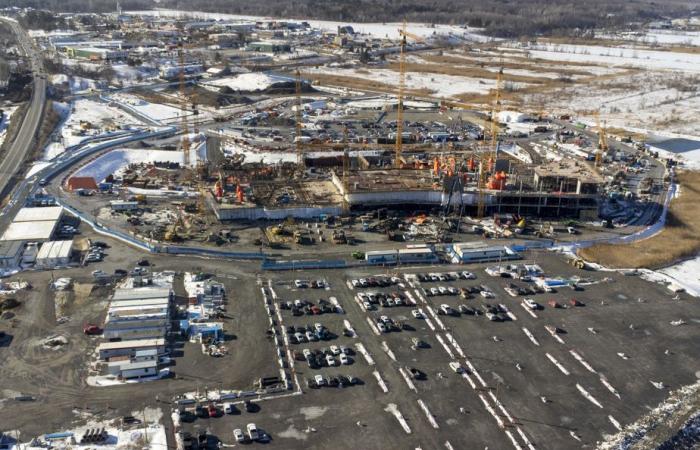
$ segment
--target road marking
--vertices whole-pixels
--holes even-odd
[[[593,373],[597,373],[589,363],[585,360],[584,360],[582,356],[578,354],[575,350],[569,350],[569,353],[586,368],[589,372]]]
[[[603,406],[586,390],[579,384],[577,382],[576,386],[580,393],[587,399],[592,403],[602,409],[603,409]]]
[[[459,355],[463,358],[465,358],[465,354],[464,353],[459,345],[450,333],[446,333],[446,336],[448,340],[453,346]]]
[[[372,357],[366,349],[362,343],[356,343],[355,346],[358,351],[359,352],[363,355],[366,360],[368,364],[368,365],[373,366],[375,363]]]
[[[570,375],[569,371],[559,363],[559,361],[550,354],[546,352],[546,357],[563,373],[568,376],[569,375]]]
[[[431,320],[426,316],[425,320],[427,324],[432,331],[435,331],[436,329]]]
[[[399,371],[409,388],[413,391],[417,393],[417,390],[414,384],[410,378],[410,377],[405,369],[401,367],[399,367]]]
[[[454,450],[454,448],[449,441],[446,441],[444,445],[447,450]]]
[[[418,399],[417,401],[421,408],[424,412],[429,422],[433,428],[438,429],[439,429],[439,426],[435,418],[430,411],[428,407],[422,399]]]
[[[377,336],[381,335],[381,333],[374,322],[370,317],[366,317],[366,319],[369,325],[372,330]]]
[[[536,339],[532,334],[527,328],[523,327],[522,330],[535,346],[540,346],[539,342]]]
[[[555,328],[551,326],[545,326],[546,331],[556,340],[561,344],[564,345],[566,344],[564,340],[557,334],[556,328]]]
[[[373,374],[377,380],[380,387],[384,393],[388,393],[390,391],[389,390],[385,382],[378,371],[374,371]]]
[[[537,319],[538,317],[530,308],[525,305],[525,303],[520,303],[524,310],[534,318]]]
[[[602,374],[600,378],[601,383],[614,395],[619,399],[621,399],[621,397],[619,393],[609,382]]]
[[[394,353],[389,347],[386,341],[382,341],[381,346],[382,348],[389,357],[395,362],[397,361],[396,357]]]
[[[396,404],[390,402],[385,410],[386,411],[392,413],[396,418],[399,422],[404,430],[407,434],[411,434],[411,429],[403,416],[399,410]]]
[[[613,416],[609,415],[608,417],[609,421],[613,424],[618,431],[622,431],[622,427],[621,425]]]
[[[436,337],[445,350],[447,352],[451,359],[455,359],[454,355],[450,348],[447,345],[441,335],[436,333]]]

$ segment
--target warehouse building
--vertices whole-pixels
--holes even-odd
[[[30,207],[21,208],[0,239],[0,241],[29,241],[42,242],[49,241],[53,235],[63,213],[63,208],[59,206],[54,206],[50,207],[38,207],[34,208]]]
[[[115,375],[123,379],[131,379],[156,376],[158,373],[158,363],[156,360],[138,361],[124,360],[126,361],[120,361],[110,362],[108,365],[108,373]]]
[[[452,257],[454,263],[470,263],[502,260],[519,258],[519,254],[507,246],[492,246],[480,241],[474,242],[453,244],[448,252]]]
[[[66,266],[70,263],[73,251],[73,240],[64,240],[62,241],[53,241],[45,242],[42,244],[36,257],[35,267],[42,269],[51,269],[62,266]]]
[[[4,270],[17,268],[20,263],[24,246],[24,241],[0,241],[0,270]]]
[[[156,350],[159,354],[163,354],[165,351],[165,338],[159,338],[157,339],[148,339],[114,342],[109,342],[103,343],[98,346],[98,352],[100,360],[107,360],[114,357],[126,356],[130,358],[134,357],[138,351],[147,350]]]
[[[111,61],[120,60],[124,60],[128,58],[129,54],[127,50],[92,47],[66,47],[66,55],[72,58],[84,58],[92,60],[107,60]]]
[[[251,42],[246,48],[247,51],[254,52],[270,54],[288,53],[291,52],[291,46],[289,43],[282,41],[259,41],[257,42]]]

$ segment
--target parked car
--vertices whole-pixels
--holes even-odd
[[[464,372],[465,370],[461,365],[459,362],[453,361],[449,363],[449,367],[456,373],[460,374]]]
[[[248,435],[251,440],[254,441],[258,440],[259,436],[258,430],[255,424],[253,423],[249,423],[246,428],[247,428]]]

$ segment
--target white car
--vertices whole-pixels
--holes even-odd
[[[341,353],[341,352],[338,346],[334,345],[332,345],[331,347],[330,345],[330,350],[333,355],[340,355]]]
[[[438,287],[438,292],[439,290],[440,295],[446,295],[448,292],[447,288],[443,286],[439,286],[441,287]]]
[[[397,283],[401,282],[401,279],[397,277],[391,277],[390,281],[394,284],[399,284]]]
[[[457,288],[453,287],[447,287],[447,290],[450,295],[458,295],[459,292]]]
[[[493,298],[496,296],[490,291],[482,290],[481,292],[480,290],[480,295],[484,298]]]
[[[332,367],[336,365],[336,361],[335,358],[331,355],[326,355],[326,361],[329,367]]]
[[[343,353],[343,354],[340,355],[340,363],[343,365],[348,365],[350,364],[350,360],[347,355]]]
[[[476,279],[475,273],[474,275],[473,273],[466,271],[462,271],[461,274],[462,278],[467,279]]]
[[[359,280],[355,279],[351,280],[351,283],[353,287],[357,287],[360,286]]]
[[[419,310],[415,309],[416,310],[412,310],[412,314],[414,318],[418,319],[422,319],[423,317],[423,315]]]
[[[454,361],[449,363],[449,367],[456,373],[460,374],[464,372],[464,368],[458,362]]]
[[[308,286],[308,282],[303,280],[295,280],[294,283],[297,288],[307,288]]]
[[[308,330],[306,333],[306,339],[310,342],[314,342],[318,340],[317,336]]]
[[[540,308],[540,305],[532,299],[526,298],[523,302],[526,306],[532,310],[536,310]]]
[[[373,308],[372,304],[367,301],[364,301],[363,304],[366,310],[373,310]]]
[[[383,323],[386,324],[391,320],[387,317],[389,316],[382,315],[379,320]]]
[[[233,434],[236,441],[240,443],[245,442],[246,437],[245,436],[241,429],[238,428],[233,430]]]
[[[225,403],[224,406],[224,413],[227,414],[232,414],[236,411],[235,406],[231,403]],[[235,432],[234,430],[234,434],[235,436]]]
[[[439,290],[436,288],[434,287],[429,289],[431,290],[429,291],[431,295],[435,296],[439,295]]]
[[[387,331],[387,330],[386,326],[382,323],[381,322],[376,325],[381,333],[386,333]]]
[[[255,424],[253,423],[249,423],[246,428],[250,439],[254,441],[256,441],[259,437],[259,433],[257,428]]]
[[[315,375],[314,379],[315,383],[319,386],[323,386],[327,383],[326,382],[325,378],[321,375],[319,374],[320,375]]]

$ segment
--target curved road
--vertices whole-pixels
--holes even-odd
[[[16,35],[19,45],[23,50],[31,65],[34,77],[32,94],[29,106],[20,128],[13,142],[9,145],[5,154],[1,155],[0,166],[0,194],[5,195],[8,188],[12,188],[14,177],[20,169],[36,144],[37,133],[46,100],[46,89],[47,85],[46,78],[43,68],[40,54],[35,49],[30,38],[24,29],[14,20],[0,17],[3,22],[7,23]]]

